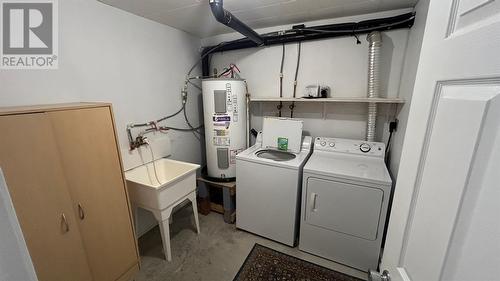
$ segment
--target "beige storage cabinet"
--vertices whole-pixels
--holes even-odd
[[[4,173],[9,190],[39,281],[131,281],[139,268],[139,257],[117,141],[111,105],[98,103],[61,104],[60,105],[7,108],[0,109],[0,166]]]

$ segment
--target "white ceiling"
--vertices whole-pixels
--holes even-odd
[[[316,20],[364,14],[410,7],[414,6],[418,0],[224,0],[224,8],[233,14],[252,28],[260,28],[281,25],[300,23]],[[233,32],[231,29],[217,22],[212,15],[207,0],[99,0],[99,1],[135,14],[173,27],[203,38],[215,35]]]

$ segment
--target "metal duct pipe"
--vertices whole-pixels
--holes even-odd
[[[248,38],[254,42],[258,45],[264,45],[265,41],[261,36],[248,26],[242,22],[228,11],[223,8],[223,0],[210,0],[209,3],[213,14],[217,21],[237,31]]]
[[[377,31],[373,31],[367,35],[367,40],[369,43],[369,49],[368,72],[368,98],[380,98],[380,89],[379,72],[382,41],[381,33]],[[369,102],[368,105],[368,117],[367,124],[366,141],[375,141],[377,113],[377,104]]]

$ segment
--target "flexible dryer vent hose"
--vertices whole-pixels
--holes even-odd
[[[369,43],[368,66],[368,98],[380,98],[380,80],[379,76],[380,68],[380,63],[382,40],[381,33],[377,31],[373,31],[367,35],[367,40]],[[366,137],[366,141],[375,141],[375,137],[377,114],[377,103],[368,103],[368,115]]]

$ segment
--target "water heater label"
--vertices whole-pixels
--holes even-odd
[[[226,85],[226,90],[227,104],[227,108],[230,109],[232,108],[232,94],[231,85],[232,84],[228,83]]]
[[[230,121],[231,119],[231,117],[226,115],[227,116],[213,116],[213,121],[215,122],[219,122]]]
[[[213,144],[216,146],[229,146],[230,144],[230,138],[228,137],[213,137]]]
[[[213,123],[214,127],[226,127],[224,128],[228,129],[230,125],[230,122],[215,122]]]
[[[238,122],[238,101],[237,96],[235,93],[232,98],[233,112],[233,120],[234,122]]]
[[[225,129],[215,129],[214,132],[214,136],[228,136],[229,134],[229,130]]]

